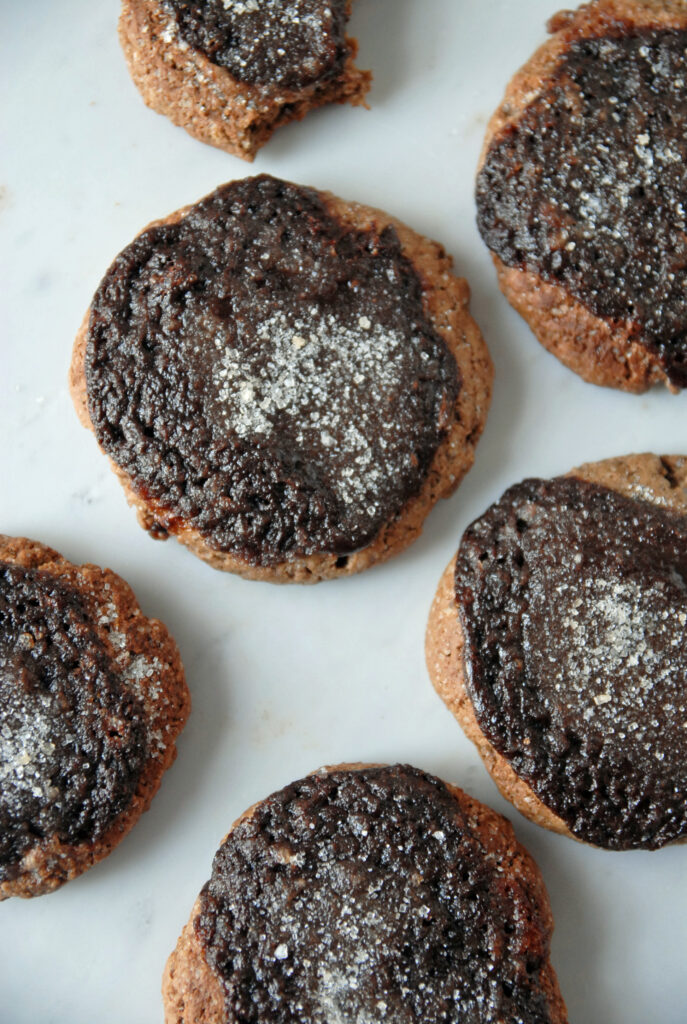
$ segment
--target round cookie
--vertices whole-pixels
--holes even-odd
[[[143,526],[156,536],[173,535],[216,568],[275,582],[311,582],[360,571],[404,548],[420,533],[425,516],[438,499],[450,495],[471,465],[490,401],[492,369],[486,346],[468,310],[469,286],[451,273],[451,261],[444,250],[383,213],[266,176],[231,183],[147,229],[118,256],[100,286],[76,341],[69,383],[78,413],[109,457]]]
[[[325,769],[294,783],[248,810],[234,825],[214,858],[212,877],[201,892],[164,973],[163,990],[166,1024],[199,1021],[209,1024],[309,1024],[351,1020],[414,1024],[418,1021],[456,1020],[492,1024],[498,1021],[563,1022],[568,1019],[548,954],[553,921],[540,872],[503,818],[457,789],[408,766],[351,765]]]
[[[353,66],[358,43],[344,34],[353,0],[210,0],[195,5],[186,0],[123,0],[118,32],[132,78],[147,105],[167,117],[197,139],[250,161],[279,126],[304,117],[311,109],[333,102],[364,106],[372,75]]]
[[[659,457],[645,453],[588,464],[552,480],[527,480],[513,487],[465,532],[458,554],[443,575],[430,613],[426,648],[429,673],[435,688],[473,742],[500,790],[526,817],[549,829],[607,849],[657,848],[687,838],[687,762],[684,743],[687,720],[687,658],[684,645],[687,601],[687,461],[682,457]]]
[[[660,381],[675,391],[687,386],[687,96],[684,78],[684,55],[687,44],[687,8],[684,3],[660,0],[598,0],[555,16],[548,25],[552,36],[514,77],[488,129],[477,178],[478,226],[494,258],[502,291],[528,323],[542,345],[588,382],[639,393]]]
[[[161,622],[144,617],[129,586],[111,571],[92,565],[73,565],[51,549],[31,540],[0,536],[0,900],[13,896],[31,897],[53,891],[109,854],[148,808],[165,771],[176,757],[175,741],[189,715],[190,703],[177,647]]]

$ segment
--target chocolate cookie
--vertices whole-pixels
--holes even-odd
[[[114,848],[148,808],[164,773],[176,756],[175,741],[188,716],[190,703],[177,648],[161,622],[143,616],[127,583],[112,572],[92,565],[72,565],[53,550],[30,540],[0,536],[0,900],[12,896],[30,897],[50,892],[85,871]]]
[[[357,765],[322,770],[283,789],[247,811],[233,827],[214,858],[212,877],[203,889],[166,968],[163,985],[166,1024],[201,1021],[207,1024],[325,1024],[337,1021],[392,1021],[396,1024],[449,1020],[475,1024],[563,1022],[568,1019],[548,953],[553,921],[541,875],[528,853],[518,844],[508,822],[461,791],[413,768]]]
[[[433,684],[472,740],[501,791],[523,814],[545,827],[607,849],[657,848],[687,839],[687,655],[684,642],[687,619],[687,459],[638,455],[584,465],[563,478],[527,480],[513,487],[465,532],[457,556],[443,575],[431,612],[427,637],[427,661]]]
[[[540,342],[565,364],[589,382],[639,393],[659,381],[676,391],[687,386],[687,78],[687,6],[670,0],[600,0],[554,16],[549,26],[552,37],[515,76],[489,126],[477,180],[478,225],[491,250],[504,294],[530,325]]]
[[[172,533],[213,566],[258,579],[307,582],[359,571],[407,546],[419,533],[426,515],[438,498],[450,495],[472,463],[489,404],[492,372],[488,351],[468,310],[468,285],[451,274],[451,260],[440,246],[419,236],[385,214],[263,175],[225,185],[203,200],[148,228],[118,256],[98,289],[75,346],[70,382],[77,412],[109,456],[145,528],[158,537]]]
[[[309,110],[333,102],[364,106],[372,75],[353,66],[358,43],[344,34],[353,0],[205,0],[201,3],[188,0],[123,0],[119,28],[120,38],[132,78],[148,106],[167,117],[200,140],[250,161],[279,126],[304,117]]]

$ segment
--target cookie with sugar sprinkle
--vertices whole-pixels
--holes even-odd
[[[372,74],[354,67],[357,43],[345,34],[353,0],[206,0],[202,4],[181,0],[123,0],[119,28],[120,39],[133,80],[147,105],[204,142],[250,161],[278,127],[306,116],[310,110],[332,102],[364,105]]]
[[[54,890],[107,856],[148,808],[176,754],[176,740],[189,715],[190,701],[178,650],[161,622],[144,616],[127,584],[112,571],[93,565],[74,565],[50,548],[31,540],[0,536],[0,898],[37,896]]]
[[[212,876],[201,892],[164,972],[163,993],[166,1024],[199,1021],[211,1024],[299,1024],[353,1022],[469,1021],[484,1024],[516,1020],[525,1024],[564,1024],[568,1018],[548,952],[553,924],[545,887],[533,859],[516,840],[510,823],[460,790],[411,766],[357,765],[330,766],[295,782],[250,808],[233,826],[214,857]]]
[[[421,237],[387,214],[267,176],[233,182],[148,228],[116,258],[96,294],[75,345],[70,384],[77,411],[111,461],[143,525],[155,536],[173,535],[216,568],[277,582],[311,582],[359,571],[401,550],[419,534],[426,515],[438,498],[450,495],[471,465],[490,401],[492,370],[487,348],[468,309],[469,287],[452,273],[451,261],[440,245]]]
[[[502,291],[532,329],[540,343],[587,382],[638,393],[660,382],[675,392],[687,386],[687,242],[687,150],[685,146],[687,119],[684,55],[687,44],[687,7],[682,0],[595,0],[572,11],[562,11],[549,21],[550,38],[512,78],[488,128],[477,177],[478,226],[492,254]]]
[[[465,531],[458,553],[440,581],[427,627],[427,665],[435,688],[473,742],[499,789],[526,817],[551,830],[606,849],[655,849],[687,840],[687,763],[684,755],[687,724],[687,663],[684,640],[687,617],[687,461],[684,457],[643,454],[589,463],[553,480],[531,479],[512,487]]]

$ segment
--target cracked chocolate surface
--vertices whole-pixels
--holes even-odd
[[[321,551],[343,556],[367,545],[421,488],[436,450],[447,433],[460,386],[455,359],[423,311],[422,285],[391,226],[379,232],[348,227],[330,213],[319,193],[265,176],[225,185],[190,209],[180,221],[149,228],[121,253],[109,270],[93,300],[86,357],[89,414],[100,445],[127,475],[137,493],[153,503],[161,528],[170,532],[191,525],[214,550],[233,553],[253,565],[269,565]]]
[[[455,575],[456,598],[465,639],[466,685],[481,731],[533,791],[581,839],[609,849],[656,848],[687,836],[687,655],[684,642],[687,622],[687,517],[573,477],[549,480],[529,480],[513,487],[466,531],[457,557]]]
[[[632,29],[619,23],[611,35],[574,41],[541,92],[516,120],[492,141],[477,184],[478,226],[487,245],[508,266],[535,272],[546,281],[560,285],[598,317],[629,322],[630,336],[657,357],[673,386],[687,386],[687,37],[687,30]]]
[[[23,855],[43,840],[74,844],[97,840],[127,806],[136,787],[147,749],[141,706],[131,694],[123,691],[104,645],[95,633],[76,590],[48,573],[0,562],[0,881],[14,879]]]
[[[380,1022],[457,1021],[473,1024],[501,1021],[546,1022],[552,1019],[541,976],[548,954],[547,926],[512,869],[512,854],[490,855],[461,805],[442,782],[408,766],[324,770],[294,783],[259,804],[229,835],[215,857],[211,879],[201,894],[201,909],[195,928],[225,994],[226,1020],[246,1024],[368,1024]]]
[[[276,85],[292,89],[302,88],[336,77],[342,70],[348,51],[345,34],[349,6],[346,0],[206,0],[163,0],[164,7],[173,14],[179,35],[184,42],[203,53],[211,62],[228,70],[235,79],[249,84]]]

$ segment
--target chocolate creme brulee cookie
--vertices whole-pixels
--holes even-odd
[[[687,4],[673,0],[599,0],[556,16],[549,25],[552,37],[514,77],[489,127],[477,181],[478,225],[494,257],[502,290],[545,347],[587,381],[639,393],[659,381],[676,391],[687,384]]]
[[[686,458],[639,455],[584,465],[563,478],[527,480],[513,487],[465,532],[457,557],[444,573],[430,616],[427,639],[428,668],[435,687],[474,743],[501,791],[525,815],[548,828],[607,849],[655,848],[687,839],[687,462]]]
[[[492,371],[487,349],[468,311],[469,287],[451,274],[451,262],[440,246],[419,236],[385,214],[265,176],[226,184],[200,202],[148,228],[118,256],[100,286],[76,343],[70,382],[77,410],[113,463],[143,525],[158,537],[172,533],[213,566],[263,580],[308,582],[359,571],[405,547],[417,536],[432,504],[451,493],[471,464],[488,408]]]
[[[250,161],[279,126],[304,117],[309,110],[333,102],[363,105],[372,75],[353,66],[358,43],[344,34],[353,0],[174,0],[124,0],[118,31],[132,78],[148,106],[180,125],[197,138]]]
[[[143,616],[127,583],[113,573],[93,565],[72,565],[51,549],[30,540],[0,536],[0,898],[36,896],[51,891],[86,870],[113,850],[147,808],[176,753],[175,741],[189,714],[189,699],[177,648],[161,622]]]
[[[528,853],[517,842],[509,822],[461,791],[413,768],[357,765],[322,770],[281,790],[249,810],[233,827],[215,856],[211,878],[203,889],[166,968],[163,985],[166,1024],[337,1024],[342,1021],[424,1024],[428,1022],[558,1024],[568,1020],[548,954],[553,921],[541,875]]]

